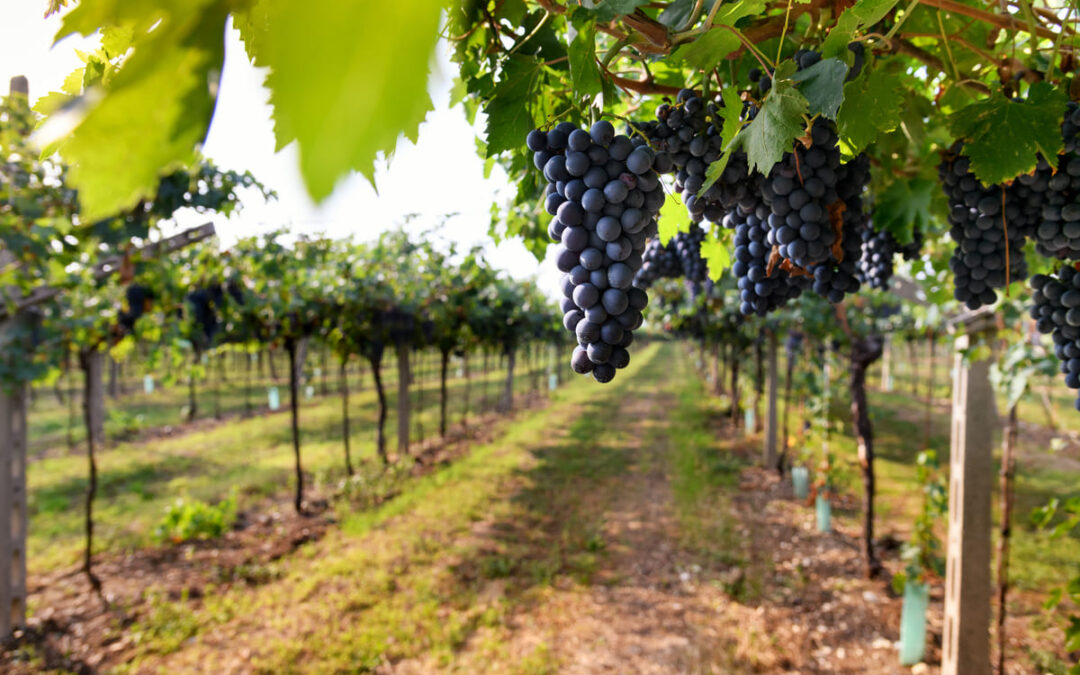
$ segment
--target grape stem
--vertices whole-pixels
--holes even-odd
[[[737,29],[732,26],[722,24],[721,26],[734,34],[747,49],[757,60],[767,74],[772,77],[776,65],[768,61],[767,57],[763,54]]]
[[[915,8],[920,2],[920,0],[912,0],[905,9],[900,19],[896,21],[890,30],[885,36],[885,40],[888,41],[892,38],[903,24],[904,24]]]
[[[784,42],[788,28],[792,5],[792,0],[788,0],[785,15],[783,27],[780,37],[779,44],[777,50],[776,62],[779,62],[781,59]]]
[[[948,73],[947,67],[939,58],[903,39],[894,39],[893,48],[896,53],[908,55],[943,73]],[[969,77],[965,77],[956,81],[957,85],[964,86],[984,94],[990,94],[990,88],[982,82]]]
[[[1011,17],[999,15],[979,8],[963,4],[957,0],[917,0],[922,4],[949,12],[965,16],[1009,30],[1028,32],[1038,36],[1050,39],[1056,38],[1058,34],[1045,28],[1037,26],[1026,26]]]

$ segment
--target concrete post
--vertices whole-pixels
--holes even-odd
[[[0,640],[4,639],[14,630],[25,626],[27,594],[26,585],[27,493],[26,486],[27,413],[26,406],[26,385],[12,384],[9,389],[0,388]],[[14,328],[15,322],[9,321],[0,326],[0,332],[6,333]]]
[[[962,351],[972,345],[970,333],[959,336],[955,342],[950,460],[949,510],[942,668],[943,675],[982,675],[990,673],[991,573],[991,497],[995,473],[992,454],[995,420],[993,390],[989,381],[989,359],[965,362]]]

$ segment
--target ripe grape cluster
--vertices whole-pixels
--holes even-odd
[[[1063,260],[1080,258],[1080,104],[1069,102],[1061,128],[1065,150],[1058,158],[1058,166],[1056,171],[1041,157],[1034,171],[1020,176],[1010,184],[985,186],[971,173],[969,160],[959,155],[962,145],[954,145],[939,166],[939,175],[950,206],[950,233],[957,246],[950,264],[955,276],[955,297],[972,309],[997,301],[995,289],[1004,287],[1007,281],[1026,278],[1027,270],[1022,249],[1028,237],[1032,238],[1039,255]]]
[[[721,104],[704,98],[689,89],[683,89],[677,95],[674,103],[667,100],[657,108],[655,121],[637,126],[644,138],[658,153],[657,170],[662,173],[673,172],[675,179],[675,191],[682,194],[690,218],[695,222],[706,220],[719,223],[725,214],[741,201],[748,199],[756,192],[756,178],[751,178],[745,152],[734,151],[721,177],[699,196],[705,182],[708,167],[721,156],[723,150],[721,133],[723,122],[719,114]]]
[[[1031,214],[1025,213],[1016,195],[1001,185],[985,186],[971,172],[968,158],[954,154],[946,157],[939,166],[939,176],[949,203],[950,236],[957,245],[949,262],[955,280],[954,297],[972,310],[997,301],[996,289],[1004,287],[1008,281],[1027,278],[1027,268],[1022,249],[1031,224]]]
[[[669,241],[667,245],[661,245],[659,238],[655,237],[647,242],[646,247],[642,256],[643,262],[642,266],[635,276],[633,284],[640,288],[647,289],[659,279],[680,277],[682,271],[679,257],[674,248],[674,241]]]
[[[762,198],[771,211],[768,220],[774,245],[778,245],[780,256],[805,269],[827,261],[837,234],[830,220],[829,206],[838,200],[837,189],[838,170],[841,163],[835,130],[826,120],[815,120],[811,131],[812,145],[808,148],[798,145],[773,167],[762,186]]]
[[[218,317],[213,305],[213,295],[210,289],[204,288],[199,288],[189,292],[186,297],[186,301],[190,308],[190,316],[194,323],[193,328],[201,329],[201,336],[209,344],[212,340],[219,327]]]
[[[133,283],[125,288],[126,309],[122,309],[118,315],[118,322],[124,331],[129,333],[133,331],[136,322],[144,313],[147,306],[153,298],[153,292],[148,288],[139,284]]]
[[[792,362],[801,351],[804,337],[803,333],[796,331],[790,332],[785,340],[785,354],[788,361]]]
[[[699,285],[705,282],[707,274],[707,263],[701,255],[701,246],[705,237],[705,230],[699,225],[695,223],[690,225],[689,232],[679,232],[672,238],[671,243],[679,260],[683,277],[689,282]]]
[[[1062,125],[1064,152],[1059,158],[1058,167],[1056,171],[1042,158],[1033,174],[1022,175],[1008,188],[1010,192],[1016,193],[1025,212],[1035,214],[1038,220],[1032,235],[1036,243],[1037,252],[1047,257],[1062,259],[1080,259],[1080,104],[1070,101]]]
[[[643,254],[647,238],[658,233],[655,218],[665,198],[655,166],[657,155],[648,145],[636,145],[627,135],[617,135],[611,122],[599,121],[586,131],[564,121],[546,132],[534,129],[525,140],[535,162],[548,181],[544,207],[553,217],[547,232],[560,245],[555,260],[562,273],[564,326],[576,335],[578,342],[570,363],[579,374],[591,373],[598,382],[608,382],[630,361],[627,349],[633,340],[632,331],[641,325],[648,298],[645,291],[632,285],[636,273],[644,266]]]
[[[876,231],[871,227],[867,227],[862,234],[862,253],[858,265],[858,277],[861,283],[866,284],[875,289],[886,289],[893,273],[893,258],[896,252],[896,242],[891,233],[885,230]]]
[[[755,314],[762,317],[800,295],[811,284],[807,276],[793,276],[773,263],[774,268],[770,269],[771,246],[767,243],[769,228],[765,221],[768,216],[768,208],[761,204],[754,212],[747,213],[740,206],[728,213],[723,223],[725,227],[734,229],[734,261],[732,268],[740,294],[740,312],[745,315]]]
[[[1066,385],[1073,389],[1080,389],[1080,272],[1066,265],[1055,276],[1035,275],[1030,281],[1033,291],[1034,305],[1031,310],[1031,316],[1035,319],[1037,329],[1044,334],[1050,334],[1055,345],[1055,352],[1060,362]],[[1080,411],[1080,397],[1075,404]]]

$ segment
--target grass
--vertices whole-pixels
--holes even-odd
[[[280,412],[227,420],[219,425],[203,426],[179,435],[143,440],[114,442],[98,454],[99,492],[95,507],[96,551],[125,551],[150,545],[155,525],[178,496],[214,503],[227,497],[235,485],[242,510],[268,498],[281,498],[291,493],[293,467],[289,415],[285,405]],[[83,501],[87,483],[87,465],[81,446],[72,454],[59,447],[42,452],[28,466],[30,531],[28,566],[35,574],[74,564],[82,553]],[[304,469],[319,484],[335,483],[344,476],[340,397],[334,393],[302,402],[300,416]],[[368,386],[350,396],[353,461],[374,461],[374,432],[377,409],[373,388]],[[438,374],[427,368],[415,389],[423,389],[423,410],[416,414],[417,393],[414,397],[414,432],[422,425],[427,437],[436,435],[438,423]],[[146,412],[148,419],[159,419],[186,395],[182,387],[159,391],[148,397],[139,393],[117,402],[126,409]],[[51,425],[50,417],[65,412],[50,399],[39,395],[37,407],[30,413],[31,435]],[[455,377],[448,384],[450,422],[458,425],[464,407],[465,379]],[[389,449],[396,448],[396,376],[384,377],[390,412],[386,425]],[[493,369],[488,375],[484,407],[490,409],[495,402],[506,372]],[[478,363],[473,364],[470,411],[478,410],[483,387]],[[515,376],[515,391],[521,394],[533,388],[530,376],[522,366]],[[242,395],[234,394],[242,405]]]
[[[914,363],[894,345],[893,363],[894,387],[890,393],[880,389],[881,362],[871,369],[868,391],[875,441],[877,492],[877,535],[892,534],[903,541],[908,535],[922,496],[916,480],[915,460],[924,445],[926,354],[919,352]],[[1023,600],[1019,611],[1039,613],[1039,605],[1051,589],[1062,584],[1080,568],[1080,531],[1052,542],[1044,532],[1034,529],[1029,522],[1030,511],[1056,496],[1063,500],[1080,494],[1080,464],[1071,460],[1055,461],[1053,448],[1042,447],[1022,430],[1017,467],[1010,562],[1010,583],[1020,592],[1012,597]],[[834,402],[832,417],[841,430],[830,439],[830,447],[848,466],[841,488],[850,494],[861,494],[862,486],[856,469],[857,450],[851,427],[851,414],[845,398],[846,386],[837,392],[841,400]],[[948,406],[934,405],[931,413],[929,446],[937,451],[944,472],[948,472],[950,412]],[[1080,429],[1080,419],[1073,408],[1074,395],[1055,379],[1050,396],[1064,430]],[[949,360],[940,347],[937,355],[935,396],[939,402],[950,400]],[[1047,423],[1042,404],[1031,394],[1019,406],[1020,419],[1037,425]],[[999,518],[996,473],[993,513],[995,548]],[[856,519],[860,514],[834,510],[834,517]],[[1000,452],[1000,431],[995,436],[995,473]],[[912,378],[918,378],[919,390],[917,399],[911,393]],[[792,430],[797,426],[798,413],[792,408]],[[940,537],[945,537],[946,527],[944,520],[939,527]],[[999,414],[1004,414],[1004,403],[998,400]],[[782,419],[784,405],[781,399],[779,408]]]
[[[204,668],[223,667],[239,643],[253,648],[252,664],[259,672],[290,672],[301,664],[306,672],[370,671],[386,661],[421,657],[433,667],[449,665],[457,651],[475,637],[492,659],[503,658],[489,634],[500,634],[509,610],[539,602],[560,579],[572,584],[588,584],[607,552],[602,533],[603,513],[593,507],[596,493],[619,490],[619,479],[631,466],[627,428],[610,415],[622,397],[652,390],[667,362],[661,351],[673,348],[654,344],[635,354],[635,362],[620,376],[623,388],[601,388],[580,380],[557,392],[550,408],[517,420],[499,440],[477,448],[458,462],[415,480],[399,497],[377,509],[350,514],[339,529],[283,563],[286,568],[280,581],[253,589],[239,587],[208,595],[201,605],[186,603],[138,625],[141,656],[128,667],[155,669],[161,655],[176,651],[178,634],[195,638],[165,662],[173,670],[197,663]],[[518,673],[558,672],[558,664],[547,646],[541,644],[515,664]],[[195,636],[186,635],[191,624],[199,627]]]

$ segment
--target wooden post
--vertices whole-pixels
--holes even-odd
[[[26,384],[17,384],[6,390],[0,387],[0,641],[8,636],[12,631],[25,626],[27,593],[26,582],[27,497],[26,488],[26,449],[27,445],[26,398]],[[0,325],[0,334],[9,332],[18,326],[14,320]]]
[[[882,392],[892,392],[892,373],[891,342],[887,337],[883,349],[881,376],[881,380],[879,385]]]
[[[970,334],[977,327],[969,324],[968,333],[957,337],[955,343],[950,461],[949,512],[942,666],[942,675],[982,675],[990,673],[991,573],[991,497],[994,473],[992,449],[995,420],[993,393],[989,380],[989,360],[965,361],[963,353],[971,344]]]
[[[771,468],[776,466],[777,458],[778,414],[777,396],[778,382],[777,370],[778,338],[774,332],[769,337],[767,360],[767,401],[765,425],[765,433],[763,459],[764,467]]]
[[[408,454],[409,446],[409,435],[410,409],[409,386],[411,377],[410,368],[410,345],[403,343],[399,343],[396,349],[398,376],[397,416],[398,438],[398,456],[399,460]]]

